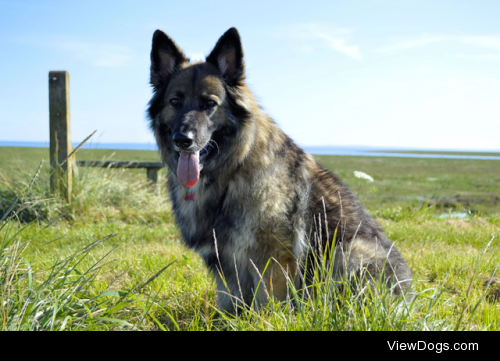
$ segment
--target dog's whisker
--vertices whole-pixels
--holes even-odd
[[[214,147],[213,148],[212,143],[214,143],[217,149],[218,155],[220,152],[220,150],[218,144],[216,143],[217,142],[211,139],[209,142],[209,144],[213,149]]]

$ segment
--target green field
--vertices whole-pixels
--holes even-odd
[[[339,176],[359,197],[384,228],[408,262],[414,274],[414,288],[418,295],[412,306],[403,306],[379,290],[362,290],[368,296],[362,300],[352,293],[332,296],[329,284],[317,283],[316,297],[309,298],[294,294],[296,307],[271,302],[267,307],[256,312],[249,310],[235,318],[219,314],[215,306],[215,285],[198,256],[184,247],[173,221],[164,186],[149,186],[144,170],[120,170],[80,168],[75,180],[74,198],[70,205],[48,191],[48,162],[43,163],[39,176],[33,178],[41,160],[48,160],[48,150],[41,148],[5,148],[0,148],[0,219],[4,213],[7,218],[0,223],[0,329],[76,329],[97,330],[120,329],[213,330],[310,330],[317,329],[356,330],[396,330],[449,329],[500,330],[500,279],[496,271],[500,261],[500,161],[369,157],[318,156],[320,162]],[[80,160],[100,159],[158,161],[157,152],[115,150],[81,150],[76,158]],[[362,171],[373,177],[374,182],[356,178],[353,171]],[[16,197],[20,202],[7,213]],[[454,216],[455,212],[467,214],[464,218]]]
[[[318,160],[328,169],[336,174],[356,192],[366,206],[372,209],[388,206],[420,206],[425,204],[434,205],[446,211],[451,208],[463,207],[473,212],[500,212],[500,160],[405,158],[335,156],[317,156]],[[19,176],[29,178],[37,168],[41,159],[49,160],[48,148],[32,148],[0,147],[0,178],[13,179]],[[80,150],[77,154],[77,160],[100,160],[104,159],[136,161],[160,161],[158,153],[154,151],[116,150],[104,150]],[[372,176],[376,181],[372,184],[354,177],[355,170],[365,172]],[[140,175],[145,174],[145,170],[128,170],[127,173]],[[42,169],[42,176],[48,175],[48,162]],[[122,172],[116,170],[110,172]]]
[[[425,204],[434,205],[445,210],[461,206],[473,212],[500,212],[500,161],[494,160],[449,159],[421,158],[353,157],[317,156],[318,160],[328,169],[333,171],[355,191],[369,208],[376,209],[386,206],[419,206]],[[372,185],[355,178],[353,174],[354,170],[366,172],[376,180]]]
[[[457,151],[434,151],[410,150],[406,151],[396,150],[378,150],[371,152],[383,153],[387,153],[410,154],[421,154],[426,155],[424,154],[435,155],[444,155],[467,156],[476,156],[495,157],[499,157],[500,153],[496,152],[479,152]]]

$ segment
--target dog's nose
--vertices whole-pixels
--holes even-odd
[[[193,143],[193,138],[192,133],[185,134],[178,132],[174,134],[173,139],[173,140],[177,147],[181,148],[182,149],[186,149],[190,147]]]

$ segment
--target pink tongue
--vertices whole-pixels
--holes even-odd
[[[191,153],[185,152],[181,152],[178,163],[177,174],[178,178],[180,182],[183,186],[192,187],[198,182],[200,173],[199,168],[199,152]]]

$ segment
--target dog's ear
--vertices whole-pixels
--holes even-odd
[[[244,70],[243,51],[240,37],[237,29],[233,27],[223,34],[210,54],[206,59],[206,62],[210,63],[219,69],[223,78],[228,85],[233,86],[241,85],[244,80]]]
[[[178,69],[179,65],[188,60],[180,49],[170,37],[160,30],[156,30],[153,36],[151,55],[151,60],[150,81],[153,86],[157,87],[168,80],[171,75]]]

